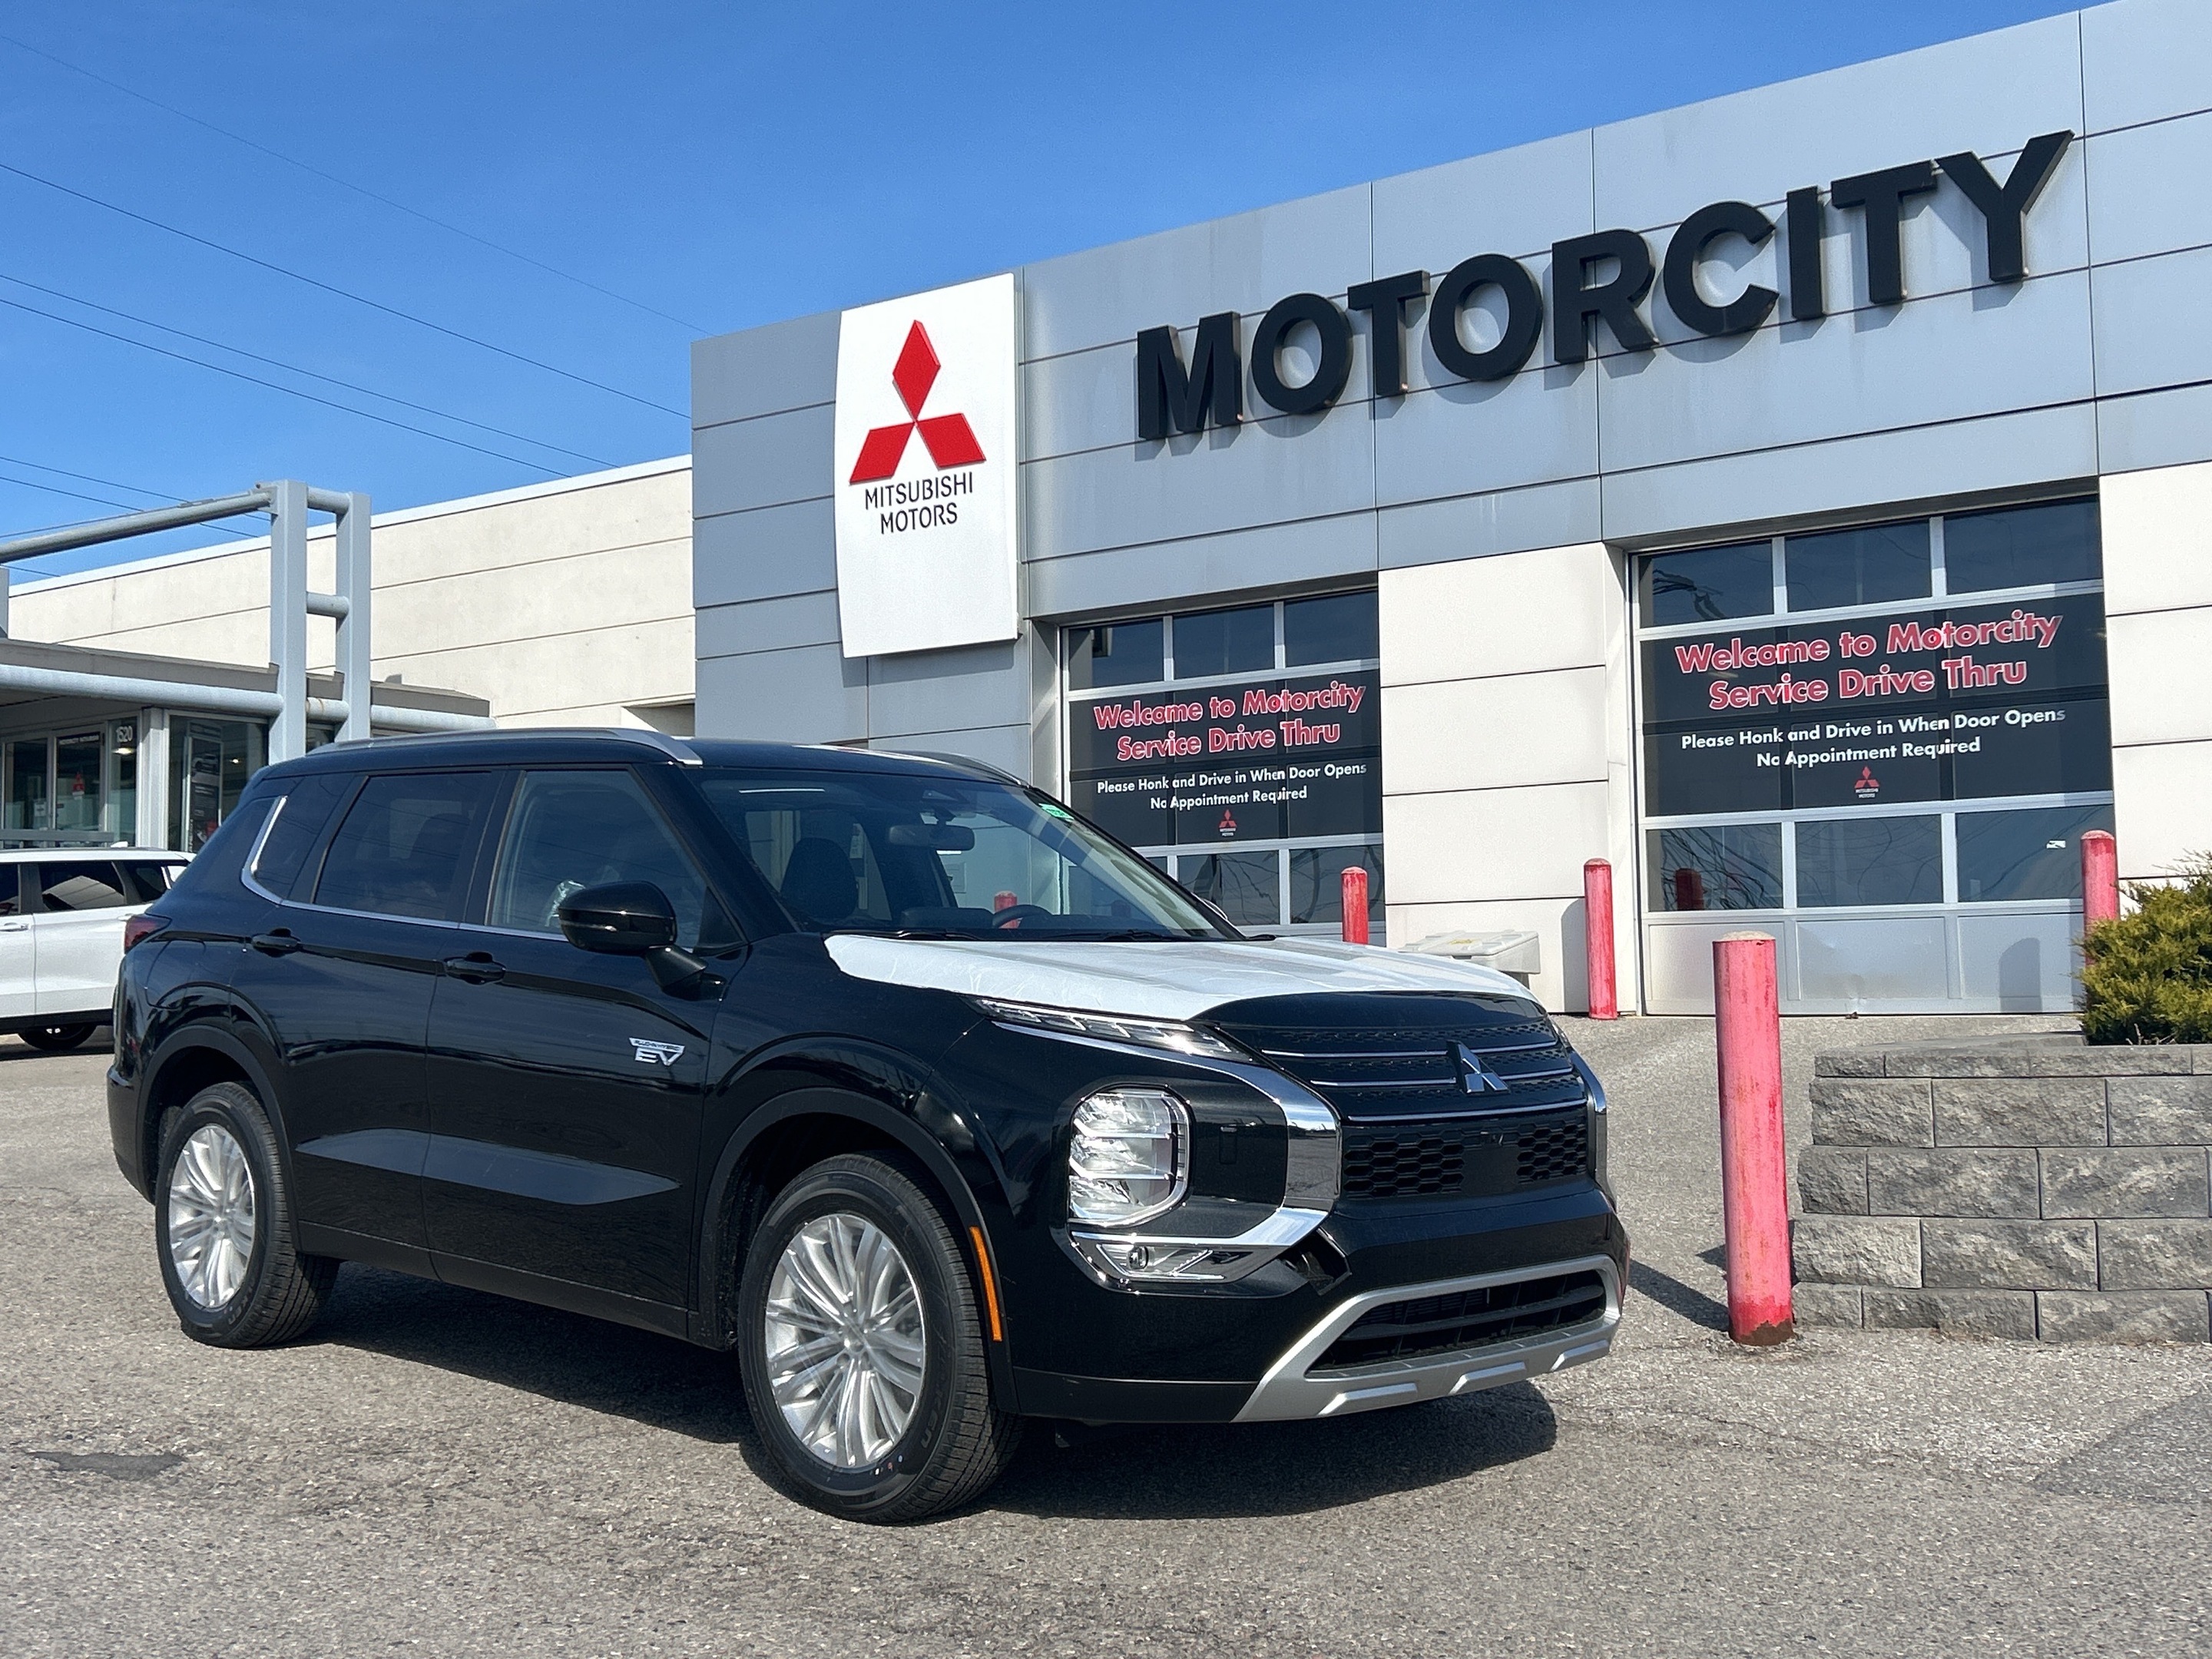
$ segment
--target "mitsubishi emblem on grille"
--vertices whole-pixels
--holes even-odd
[[[1480,1054],[1463,1042],[1455,1042],[1454,1047],[1455,1055],[1461,1072],[1461,1083],[1464,1091],[1471,1095],[1478,1095],[1492,1091],[1505,1092],[1510,1087],[1508,1082],[1490,1068]]]

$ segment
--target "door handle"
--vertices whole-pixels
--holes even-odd
[[[26,921],[0,921],[0,933],[9,933],[28,931],[30,924]]]
[[[287,930],[279,929],[252,938],[251,944],[257,951],[270,956],[286,956],[304,948],[304,943]]]
[[[445,958],[441,963],[442,971],[447,975],[470,983],[489,983],[502,979],[507,970],[504,966],[485,952],[477,951],[461,957]]]

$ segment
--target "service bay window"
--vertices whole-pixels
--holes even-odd
[[[1350,866],[1366,870],[1372,936],[1382,938],[1378,621],[1371,589],[1071,627],[1063,635],[1068,799],[1082,811],[1244,928],[1334,934],[1341,928],[1342,872]]]
[[[2036,503],[1663,553],[1639,560],[1637,586],[1647,956],[1655,1010],[1699,1006],[1709,986],[1709,938],[1729,926],[1765,925],[1782,939],[1785,1006],[1826,1008],[2061,1008],[2070,1005],[2070,933],[2081,901],[2079,836],[2113,822],[2098,503],[2086,499]]]

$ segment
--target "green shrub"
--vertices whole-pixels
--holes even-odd
[[[2212,1042],[2212,854],[2193,855],[2172,885],[2130,884],[2135,910],[2092,929],[2084,941],[2082,1026],[2092,1043]]]

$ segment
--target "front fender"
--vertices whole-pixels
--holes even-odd
[[[886,1137],[921,1163],[949,1199],[959,1231],[981,1230],[988,1249],[995,1223],[1007,1210],[1004,1178],[995,1150],[935,1070],[896,1049],[848,1037],[788,1039],[757,1053],[717,1089],[707,1117],[712,1165],[702,1191],[696,1340],[724,1348],[734,1342],[723,1266],[750,1220],[740,1213],[737,1188],[750,1152],[777,1126],[809,1115],[848,1119]]]

